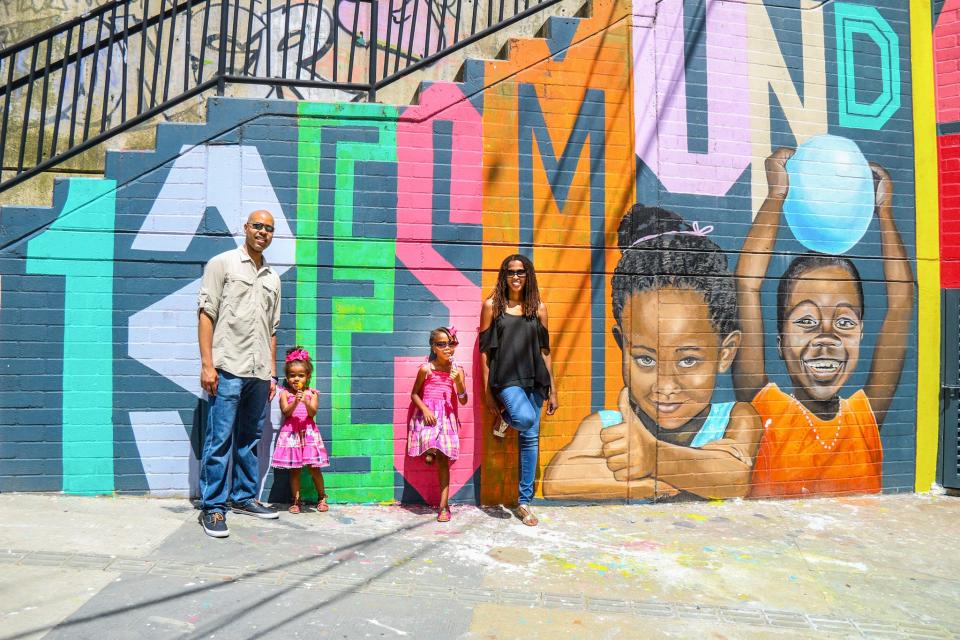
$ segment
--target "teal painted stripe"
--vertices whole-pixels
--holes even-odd
[[[116,185],[114,180],[69,179],[67,198],[58,217],[48,229],[28,243],[27,273],[65,276],[63,355],[62,368],[62,460],[63,492],[90,495],[114,492],[113,361],[113,302],[115,191]]]

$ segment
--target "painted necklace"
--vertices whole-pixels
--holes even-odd
[[[834,449],[839,439],[842,425],[842,403],[838,403],[838,415],[837,413],[838,424],[834,435],[832,441],[828,444],[820,435],[810,416],[810,413],[794,395],[790,393],[790,399],[795,403],[807,422],[809,427],[814,435],[816,440],[826,452]]]

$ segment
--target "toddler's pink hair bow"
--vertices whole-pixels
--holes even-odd
[[[300,349],[289,352],[286,357],[284,361],[288,363],[292,361],[305,361],[310,362],[310,357],[308,351],[304,349]]]

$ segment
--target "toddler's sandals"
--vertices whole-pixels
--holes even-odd
[[[327,502],[327,497],[325,493],[324,495],[320,497],[317,506],[317,512],[326,512],[329,510],[329,506]]]
[[[437,522],[449,522],[451,519],[451,512],[449,507],[443,507],[439,512],[437,518]]]

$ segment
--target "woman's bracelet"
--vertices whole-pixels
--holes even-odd
[[[457,394],[457,397],[462,400],[466,400],[467,398],[467,392],[465,391]]]

